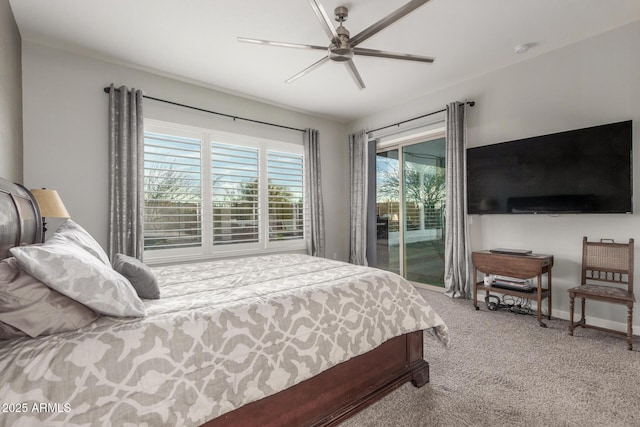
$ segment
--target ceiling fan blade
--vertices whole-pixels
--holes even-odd
[[[410,54],[397,53],[372,49],[362,48],[354,48],[354,54],[356,55],[376,57],[395,59],[415,61],[419,62],[432,63],[434,62],[434,58],[430,57],[416,55]]]
[[[355,47],[359,44],[395,22],[429,1],[430,0],[413,0],[411,1],[377,22],[373,24],[355,36],[350,38],[351,45]]]
[[[237,37],[237,41],[247,43],[258,44],[271,46],[304,49],[321,50],[326,51],[328,47],[324,46],[309,45],[285,42],[272,41],[257,39],[247,38],[241,37]]]
[[[296,80],[312,71],[317,68],[321,65],[328,61],[329,61],[329,56],[322,57],[323,58],[296,74],[285,81],[287,83],[291,83]]]
[[[314,0],[308,0],[314,12],[318,18],[325,32],[330,40],[339,37],[332,23],[321,4]]]
[[[364,89],[366,87],[352,59],[344,62],[345,66],[356,83],[359,87],[360,89]]]

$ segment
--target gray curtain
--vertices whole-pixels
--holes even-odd
[[[349,262],[358,265],[368,265],[366,251],[367,253],[367,213],[368,191],[368,139],[365,131],[360,131],[349,136],[350,162],[350,192],[351,196],[350,211],[350,255]]]
[[[144,205],[143,192],[143,175],[144,171],[143,152],[144,137],[143,118],[143,96],[142,91],[133,89],[129,91],[125,86],[116,89],[112,83],[109,93],[109,163],[110,167],[109,182],[109,255],[112,260],[116,252],[142,259],[144,245],[143,238],[143,209]]]
[[[322,194],[319,140],[319,131],[312,129],[306,129],[303,136],[305,163],[306,161],[305,174],[305,210],[308,216],[305,226],[305,230],[307,250],[308,254],[319,257],[325,257],[325,240],[324,217],[323,198]]]
[[[447,105],[446,114],[446,174],[445,249],[445,295],[455,298],[470,298],[472,291],[472,279],[470,257],[469,233],[467,221],[466,192],[466,132],[465,103],[454,102]]]

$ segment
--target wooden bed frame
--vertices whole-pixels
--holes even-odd
[[[391,339],[372,351],[351,359],[281,392],[241,407],[205,423],[204,427],[214,427],[234,425],[285,426],[325,426],[338,424],[408,381],[412,382],[416,387],[421,387],[429,381],[429,365],[423,358],[423,331],[417,331]],[[42,221],[37,203],[29,191],[23,187],[0,178],[0,259],[6,258],[10,247],[40,242],[42,238]]]
[[[417,387],[421,387],[429,381],[429,365],[423,358],[423,331],[415,331],[389,340],[374,350],[340,364],[286,390],[241,407],[206,423],[205,427],[214,427],[234,425],[285,426],[327,426],[336,425],[410,380]]]

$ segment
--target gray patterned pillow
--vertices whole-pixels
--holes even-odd
[[[155,273],[146,265],[139,260],[133,257],[118,253],[114,256],[113,267],[114,269],[128,279],[135,289],[137,293],[141,298],[150,299],[160,299],[160,294]]]
[[[42,245],[33,245],[10,248],[10,252],[18,261],[21,268],[53,289],[75,300],[101,314],[120,317],[141,317],[145,315],[145,307],[132,286],[127,280],[108,265],[103,264],[100,260],[83,249],[69,243],[59,236],[55,235]]]
[[[26,335],[33,337],[75,330],[90,324],[98,318],[97,314],[83,305],[55,291],[20,269],[18,263],[15,258],[8,258],[0,261],[0,339],[8,339]]]
[[[70,243],[83,249],[98,259],[103,263],[110,266],[111,264],[108,256],[98,242],[83,228],[72,220],[68,218],[56,231],[54,235]]]

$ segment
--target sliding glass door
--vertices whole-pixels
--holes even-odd
[[[443,286],[444,260],[444,217],[445,185],[444,138],[410,145],[402,147],[403,169],[403,189],[404,223],[403,228],[404,267],[403,274],[407,279],[421,283]]]
[[[377,155],[376,169],[377,245],[377,267],[397,273],[412,281],[437,286],[443,286],[444,266],[444,252],[445,148],[444,137],[431,140],[402,145],[396,148],[379,151]]]

